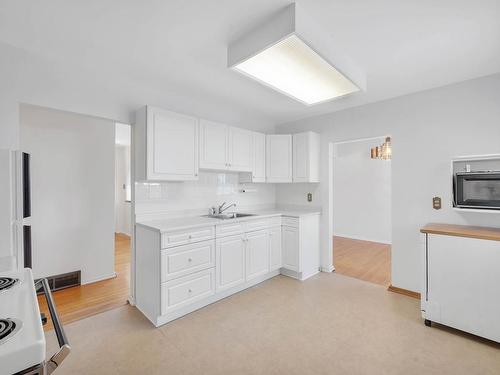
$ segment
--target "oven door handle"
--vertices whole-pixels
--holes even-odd
[[[69,354],[71,350],[71,347],[67,338],[64,330],[59,318],[54,302],[50,288],[47,279],[44,278],[37,281],[36,284],[37,291],[41,286],[46,299],[50,314],[58,342],[60,348],[58,352],[54,354],[46,364],[47,368],[47,374],[51,374],[63,361]]]

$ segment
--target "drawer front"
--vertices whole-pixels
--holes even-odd
[[[171,281],[161,284],[161,314],[163,315],[208,297],[215,293],[215,276],[214,269],[213,268],[202,271]]]
[[[179,231],[163,233],[161,237],[161,247],[166,248],[183,245],[187,244],[215,238],[215,231],[213,226],[208,227],[196,228],[189,230]]]
[[[245,222],[245,231],[248,232],[266,229],[270,226],[270,222],[267,218],[265,219],[258,219]]]
[[[275,216],[277,217],[272,217],[268,219],[269,221],[269,226],[272,227],[277,226],[281,226],[282,224],[282,220],[281,216]]]
[[[241,234],[245,232],[245,228],[244,223],[228,223],[230,224],[217,225],[216,227],[216,231],[217,237],[221,237],[235,235]]]
[[[286,216],[282,218],[282,225],[285,226],[289,226],[298,228],[299,226],[299,218],[293,217],[286,217]]]
[[[161,255],[161,281],[163,282],[211,267],[215,266],[215,240],[211,240],[207,241],[203,241],[198,243],[180,246],[170,249],[162,250]]]

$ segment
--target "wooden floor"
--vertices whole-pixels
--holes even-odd
[[[388,286],[391,281],[391,246],[386,244],[334,236],[333,238],[334,244],[333,255],[335,272],[341,274],[384,286]]]
[[[126,305],[129,293],[130,265],[130,237],[123,234],[115,234],[115,271],[117,275],[115,278],[53,292],[53,296],[55,301],[59,316],[63,324],[65,324],[115,308]],[[44,312],[49,321],[44,329],[48,330],[53,328],[50,320],[50,316],[45,299],[43,295],[39,295],[38,298],[41,312]]]

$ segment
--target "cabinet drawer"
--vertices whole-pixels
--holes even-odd
[[[211,227],[194,228],[190,230],[177,231],[171,232],[163,233],[161,237],[161,248],[167,248],[175,246],[183,245],[187,244],[215,238],[215,234],[214,227],[210,226]]]
[[[174,280],[161,284],[161,313],[162,315],[196,302],[212,295],[215,293],[215,277],[214,268],[205,270]]]
[[[215,264],[215,240],[209,240],[187,245],[179,246],[174,248],[161,251],[161,281],[163,282],[214,266]]]
[[[260,219],[252,220],[245,222],[245,231],[248,232],[266,229],[269,227],[269,221],[266,217],[266,219]]]
[[[232,223],[228,224],[218,225],[216,227],[216,231],[217,237],[221,237],[225,236],[236,235],[241,234],[245,232],[245,228],[244,223]]]
[[[284,216],[283,218],[282,216],[282,225],[285,226],[295,227],[298,228],[299,226],[299,218],[293,217],[288,217]]]
[[[272,227],[277,226],[281,226],[282,224],[282,220],[281,216],[275,216],[277,217],[272,217],[268,219],[269,223],[269,226]]]

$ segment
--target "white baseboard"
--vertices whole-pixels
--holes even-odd
[[[392,241],[383,240],[379,239],[370,238],[361,236],[359,236],[348,234],[335,233],[332,235],[339,237],[349,238],[352,239],[365,241],[374,242],[385,244],[392,245]]]
[[[331,273],[331,272],[335,271],[335,269],[333,265],[329,265],[331,266],[324,267],[320,267],[320,271],[323,272],[327,272]]]
[[[100,277],[93,279],[84,281],[80,284],[85,285],[97,282],[102,281],[109,279],[114,278],[117,276],[116,272],[113,272],[112,274],[105,276]]]

